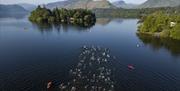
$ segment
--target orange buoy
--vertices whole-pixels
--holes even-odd
[[[48,89],[52,87],[52,82],[51,81],[47,83],[47,89]]]

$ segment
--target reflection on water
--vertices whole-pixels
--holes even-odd
[[[63,30],[61,31],[66,32],[70,30],[71,30],[72,27],[74,31],[79,31],[79,32],[83,31],[87,31],[96,24],[92,23],[94,24],[90,24],[84,23],[83,25],[79,25],[65,24],[56,24],[42,23],[36,24],[38,23],[34,24],[33,25],[33,26],[38,28],[39,31],[44,32],[49,32],[55,30],[55,31],[59,31]]]
[[[96,21],[97,24],[100,24],[105,26],[106,25],[111,22],[111,19],[109,18],[97,18]]]
[[[43,33],[44,32],[52,32],[54,30],[60,32],[60,31],[67,32],[72,30],[75,31],[81,32],[90,31],[90,29],[96,24],[92,23],[94,24],[89,24],[85,23],[80,25],[66,24],[59,24],[55,23],[57,24],[42,23],[34,24],[33,22],[33,26],[37,28],[38,28],[39,31]],[[97,18],[95,23],[98,24],[105,26],[105,25],[109,24],[112,20],[118,23],[122,23],[123,21],[122,19],[118,19],[118,20],[110,18]]]
[[[26,13],[18,14],[14,13],[12,14],[6,14],[4,15],[0,14],[0,18],[12,18],[21,19],[27,17],[28,14]]]
[[[96,21],[96,23],[104,26],[108,24],[112,21],[114,21],[118,23],[122,23],[123,21],[123,19],[119,19],[107,18],[97,18]]]
[[[137,34],[138,38],[146,45],[152,46],[150,47],[154,49],[154,50],[158,50],[162,48],[164,48],[171,52],[171,54],[175,56],[179,56],[180,54],[180,41],[176,40],[169,39],[163,38],[159,38],[153,37],[149,35],[139,34]]]

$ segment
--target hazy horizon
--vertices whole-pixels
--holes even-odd
[[[14,1],[10,0],[1,0],[0,3],[1,4],[17,4],[22,3],[35,4],[35,5],[40,4],[46,4],[52,2],[63,1],[65,0],[50,0],[52,1],[48,0],[12,0]],[[123,0],[127,3],[140,4],[146,1],[147,0]],[[119,0],[107,0],[111,2],[116,1],[121,1]]]

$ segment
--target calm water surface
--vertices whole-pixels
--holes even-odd
[[[137,19],[98,19],[95,25],[89,28],[85,28],[68,25],[59,25],[53,26],[47,25],[41,26],[35,25],[31,23],[25,18],[21,19],[5,18],[1,18],[0,21],[0,84],[0,91],[46,91],[46,86],[48,81],[52,81],[58,86],[62,82],[66,81],[69,71],[77,62],[77,58],[80,52],[80,48],[84,45],[92,46],[91,45],[104,47],[105,48],[109,48],[112,55],[116,56],[115,65],[114,64],[115,71],[114,75],[115,83],[115,91],[180,91],[180,43],[179,41],[160,39],[156,39],[146,36],[136,35],[137,27]],[[135,69],[130,71],[127,66],[130,64],[134,65]]]

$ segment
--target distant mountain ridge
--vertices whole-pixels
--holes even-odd
[[[134,4],[130,4],[125,2],[126,1],[120,0],[118,1],[116,1],[112,2],[113,5],[119,8],[122,8],[129,9],[137,7],[139,5]]]
[[[7,12],[11,13],[9,12],[14,13],[26,13],[28,11],[26,10],[22,7],[18,5],[6,5],[0,4],[0,11],[3,13],[7,13]]]
[[[68,7],[73,8],[86,8],[91,9],[100,8],[104,8],[102,9],[107,8],[115,8],[109,1],[105,0],[80,0],[76,3],[72,3],[74,4],[67,6],[68,9]]]
[[[101,8],[105,9],[103,8],[117,8],[115,6],[111,4],[108,0],[68,0],[64,1],[61,1],[47,4],[46,7],[52,9],[57,7],[60,8],[71,8],[72,9],[83,8],[86,9],[84,8],[90,9]]]
[[[31,11],[35,9],[36,7],[36,5],[25,3],[19,3],[21,4],[17,4],[22,7],[28,11]]]
[[[0,4],[0,17],[5,17],[12,16],[16,16],[20,15],[18,16],[23,15],[25,15],[29,12],[22,7],[18,5],[6,5]]]
[[[180,0],[148,0],[139,6],[137,7],[140,8],[150,8],[163,7],[175,7],[180,5]]]
[[[46,4],[46,7],[52,9],[57,7],[58,8],[65,8],[65,6],[67,6],[69,4],[75,3],[73,2],[77,0],[66,0],[64,1],[59,1]]]
[[[110,9],[115,8],[122,8],[129,9],[144,8],[148,8],[165,7],[175,7],[179,5],[180,5],[180,0],[148,0],[145,2],[139,5],[135,4],[127,3],[123,0],[113,1],[115,2],[110,2],[107,0],[64,0],[66,1],[61,1],[50,3],[46,5],[44,5],[48,8],[52,9],[57,7],[58,8],[72,8],[70,9],[82,8],[93,9],[98,8],[107,9],[112,8]]]

